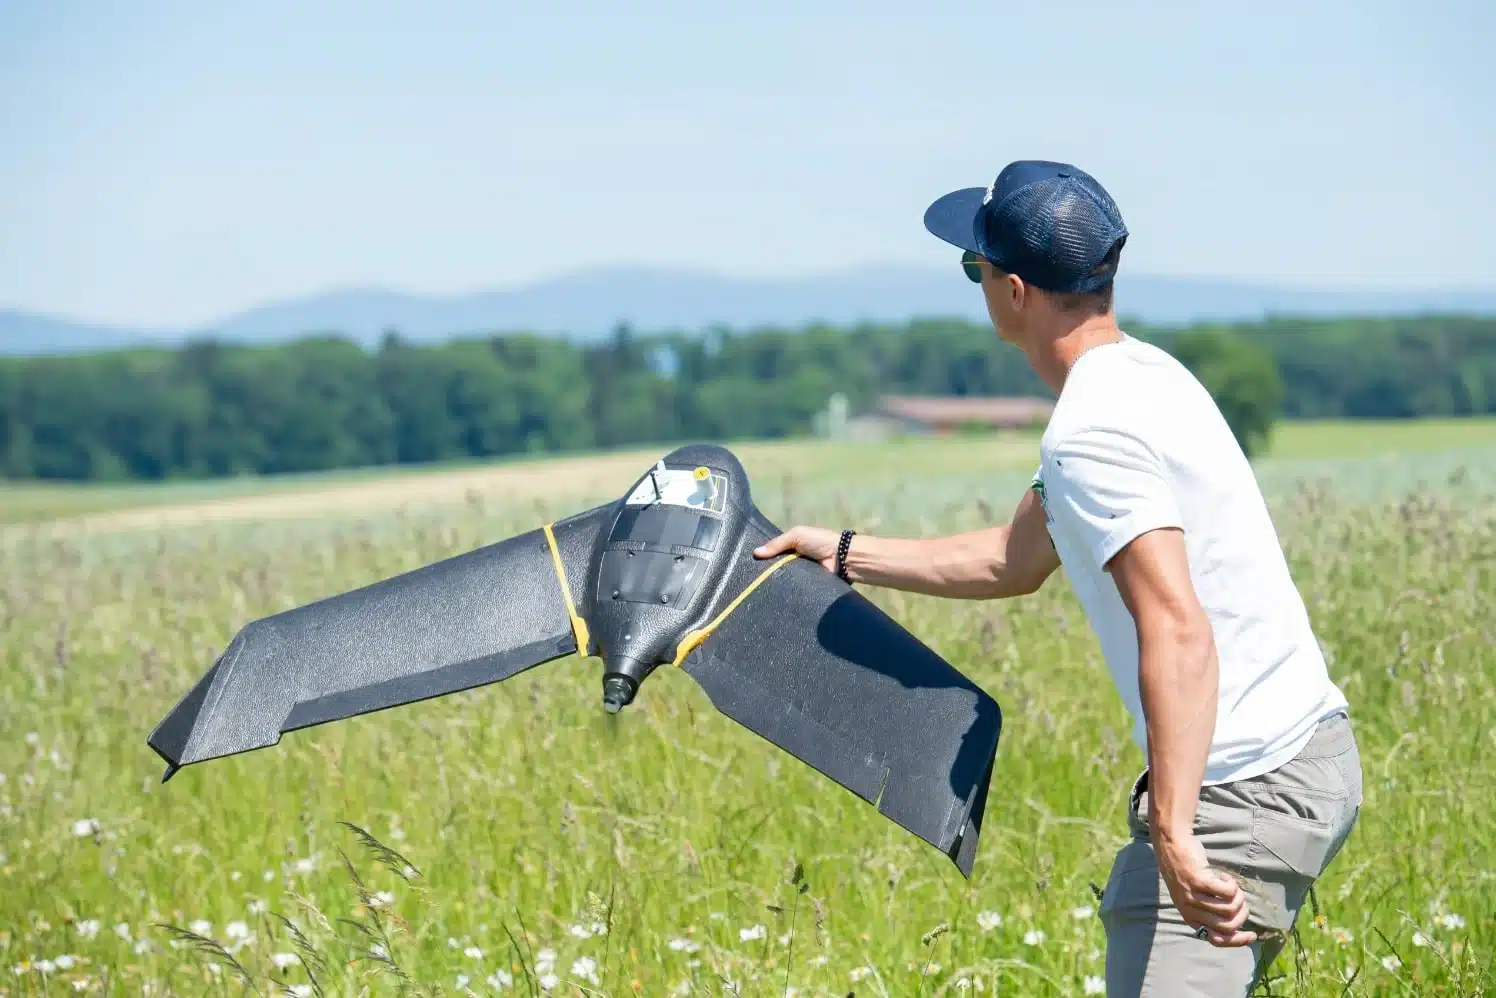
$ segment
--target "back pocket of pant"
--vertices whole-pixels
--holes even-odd
[[[1287,871],[1311,879],[1318,877],[1330,858],[1335,845],[1335,827],[1330,823],[1258,807],[1254,811],[1252,836],[1254,844],[1274,857]]]

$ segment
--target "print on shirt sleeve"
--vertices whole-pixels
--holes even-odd
[[[1037,495],[1044,514],[1047,528],[1052,528],[1054,523],[1053,516],[1050,509],[1048,496],[1045,484],[1043,480],[1042,467],[1036,471],[1030,487]],[[1047,529],[1046,534],[1051,544],[1052,549],[1057,550],[1053,536],[1053,529]]]

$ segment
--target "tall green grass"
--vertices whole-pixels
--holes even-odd
[[[1142,764],[1090,633],[1062,575],[1033,597],[1006,603],[959,603],[868,589],[873,599],[988,689],[1004,707],[1005,727],[973,880],[857,799],[718,714],[686,675],[662,668],[620,716],[601,711],[598,662],[567,658],[499,685],[289,735],[275,748],[187,768],[165,786],[144,737],[244,622],[490,542],[568,510],[474,502],[439,516],[204,529],[76,540],[15,532],[0,551],[0,994],[231,995],[269,994],[530,994],[649,995],[1075,995],[1097,993],[1105,946],[1094,895],[1124,834],[1125,793]],[[1273,995],[1482,995],[1496,982],[1495,663],[1496,507],[1469,462],[1390,472],[1373,463],[1265,470],[1293,568],[1352,709],[1367,771],[1362,821],[1273,972]],[[778,521],[849,522],[905,534],[964,529],[1005,517],[1023,476],[952,466],[953,478],[882,475],[870,449],[866,476],[755,480],[757,500]]]

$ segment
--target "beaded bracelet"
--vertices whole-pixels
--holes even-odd
[[[845,564],[851,541],[856,531],[849,529],[844,529],[841,534],[836,557],[836,576],[845,582],[849,582]]]

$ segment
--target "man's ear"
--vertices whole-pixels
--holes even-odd
[[[1004,281],[1012,307],[1016,310],[1021,309],[1026,302],[1027,294],[1027,287],[1021,278],[1013,274],[1004,274]]]

